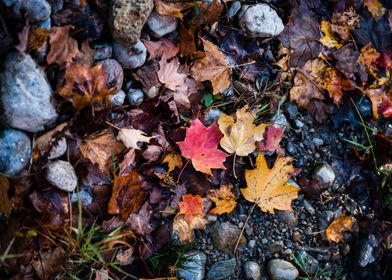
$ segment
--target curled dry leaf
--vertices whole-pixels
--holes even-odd
[[[71,63],[66,65],[65,78],[65,83],[63,87],[58,90],[59,94],[66,99],[72,102],[73,106],[77,109],[81,109],[87,106],[102,102],[104,100],[110,95],[114,93],[115,88],[108,89],[106,85],[106,75],[102,65],[100,64],[92,67],[88,67],[77,63]]]
[[[109,174],[111,169],[112,155],[116,155],[124,150],[124,145],[119,141],[116,138],[113,133],[105,133],[89,138],[81,144],[80,149],[81,152],[84,157],[89,159],[93,163],[98,165],[101,170],[107,174]]]
[[[213,95],[221,92],[230,87],[230,78],[232,71],[227,63],[224,55],[217,46],[207,40],[201,39],[203,43],[205,52],[205,57],[195,62],[191,69],[191,75],[195,80],[200,82],[205,81],[210,81],[212,85],[213,89]]]
[[[50,49],[48,54],[46,58],[48,64],[56,63],[62,65],[68,62],[72,62],[74,58],[80,54],[78,47],[78,44],[76,40],[69,36],[69,33],[71,26],[64,26],[60,27],[53,27],[51,28],[49,37]]]
[[[211,209],[208,213],[215,215],[220,215],[226,213],[230,213],[235,209],[236,205],[236,196],[232,193],[231,188],[232,190],[232,186],[228,185],[224,185],[219,189],[215,190],[217,189],[210,190],[208,194],[208,198],[212,200],[215,204],[215,208]]]
[[[192,219],[191,223],[189,223],[185,220],[183,215],[179,215],[174,218],[173,223],[173,231],[178,233],[179,238],[180,242],[191,242],[193,238],[192,237],[194,228],[195,229],[203,229],[207,223],[208,222],[205,218],[200,216],[196,216]]]
[[[348,231],[352,231],[352,226],[354,225],[355,221],[354,217],[350,216],[346,216],[346,211],[342,211],[344,212],[328,226],[326,230],[326,237],[328,241],[337,242],[335,243],[343,242],[344,238],[343,233]]]
[[[275,209],[292,211],[291,201],[297,198],[299,189],[286,183],[294,172],[294,168],[291,164],[292,160],[290,157],[278,157],[273,168],[269,169],[267,162],[263,154],[259,154],[256,160],[256,168],[252,170],[246,170],[245,175],[247,187],[240,190],[245,199],[258,205],[263,212],[267,212],[274,213]]]
[[[267,125],[263,124],[257,126],[253,123],[255,119],[255,115],[250,112],[246,112],[249,106],[246,106],[241,109],[237,110],[236,115],[236,121],[234,121],[234,118],[223,113],[221,115],[218,121],[219,128],[224,136],[220,141],[222,148],[229,153],[234,153],[239,156],[247,156],[255,150],[255,142],[259,141],[263,138],[263,134],[265,129]]]
[[[127,148],[131,148],[139,150],[140,149],[138,145],[136,144],[139,142],[143,142],[148,143],[151,139],[155,137],[156,136],[146,136],[144,132],[140,130],[136,129],[128,128],[121,128],[119,132],[117,138],[117,139],[122,141]]]
[[[218,144],[222,136],[219,129],[215,123],[211,125],[207,128],[197,119],[192,122],[190,127],[186,129],[186,135],[185,140],[177,143],[181,151],[182,156],[191,160],[193,165],[196,170],[207,174],[211,174],[211,168],[225,168],[223,164],[227,155],[223,152],[217,149],[218,148]]]
[[[182,160],[181,156],[175,153],[170,153],[166,155],[163,160],[162,163],[168,163],[168,173],[169,173],[175,169],[176,167],[181,168],[182,166]]]

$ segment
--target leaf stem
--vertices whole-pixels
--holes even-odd
[[[248,215],[241,230],[240,234],[237,240],[234,250],[234,255],[239,245],[241,238],[243,235],[244,230],[247,224],[254,209],[256,205],[256,202],[255,202],[250,210]]]
[[[189,158],[183,167],[182,170],[181,170],[176,183],[178,184],[182,174],[185,169],[189,163],[190,161],[190,160]]]
[[[233,164],[232,168],[234,177],[236,178],[234,179],[238,179],[237,175],[236,174],[236,170],[235,166],[236,162],[236,153],[234,153]]]

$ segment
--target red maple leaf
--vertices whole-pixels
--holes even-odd
[[[280,149],[280,145],[279,144],[283,136],[284,130],[284,128],[277,127],[274,125],[269,125],[266,129],[264,133],[264,139],[260,142],[257,144],[259,151],[268,151],[273,152]]]
[[[218,127],[215,123],[206,128],[198,119],[197,119],[192,122],[190,127],[186,129],[186,135],[185,140],[177,143],[181,151],[182,156],[191,160],[193,165],[196,170],[211,175],[211,168],[225,168],[223,164],[227,156],[227,154],[217,149],[219,141],[223,137]]]
[[[192,194],[187,194],[183,196],[182,197],[182,202],[179,203],[180,210],[178,214],[184,214],[185,218],[188,223],[191,223],[194,216],[201,215],[203,216],[202,207],[202,202],[203,202],[202,198],[198,195],[193,196]]]

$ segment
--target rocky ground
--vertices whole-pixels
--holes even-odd
[[[218,279],[392,279],[391,171],[392,137],[391,37],[392,15],[390,1],[213,1],[41,0],[0,0],[0,101],[0,279],[68,279],[71,275],[83,279],[119,279],[173,277],[187,280]],[[217,122],[222,113],[230,115],[247,105],[255,114],[255,122],[283,131],[283,135],[272,141],[276,147],[272,151],[262,148],[266,140],[255,141],[254,151],[247,156],[226,158],[225,169],[214,169],[211,174],[201,172],[182,156],[178,143],[186,138],[185,129],[193,120],[199,119],[207,126]],[[264,212],[241,196],[241,190],[247,183],[245,176],[261,153],[265,156],[271,169],[278,156],[292,156],[295,171],[288,183],[299,189],[298,198],[292,201],[292,211],[275,210],[273,214]],[[173,220],[182,215],[178,205],[186,193],[203,200],[202,216],[207,226],[190,233],[191,242],[180,242],[181,234],[173,229]],[[233,212],[217,215],[207,214],[213,202],[207,198],[208,191],[230,184],[237,203]],[[343,214],[352,218],[353,225],[342,231],[342,239],[335,243],[327,238],[326,229]],[[152,260],[167,250],[166,243],[174,250],[174,262],[169,255],[159,271]],[[174,153],[180,158],[172,170],[165,157]],[[215,66],[202,65],[196,68],[210,54]],[[103,251],[98,253],[84,250],[86,244]],[[131,137],[121,136],[124,129],[134,129]],[[306,68],[308,61],[318,63],[319,68]],[[216,47],[215,54],[208,53],[208,42]],[[367,43],[374,48],[372,55],[365,53]],[[324,30],[323,21],[330,22],[332,30]],[[333,90],[327,82],[336,73]],[[351,15],[352,25],[340,19]],[[80,234],[84,230],[93,235],[90,239]],[[293,23],[300,18],[302,29]],[[346,54],[337,53],[345,48],[351,50]],[[127,178],[125,184],[118,178]]]

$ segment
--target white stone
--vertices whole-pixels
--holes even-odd
[[[159,15],[157,12],[153,11],[150,15],[146,23],[150,31],[151,35],[157,38],[159,38],[176,30],[177,28],[177,20],[175,17],[171,16],[167,16]]]
[[[329,164],[325,163],[318,167],[317,167],[313,175],[314,179],[315,179],[319,182],[321,186],[327,188],[331,186],[335,180],[336,176],[332,168]]]
[[[54,159],[60,157],[65,154],[65,153],[67,149],[67,142],[65,137],[62,137],[55,142],[54,143],[51,148],[48,157],[48,159]]]
[[[71,192],[75,190],[77,186],[77,177],[74,169],[72,165],[66,161],[58,160],[47,165],[45,175],[45,179],[54,186],[62,190],[67,192]]]
[[[135,69],[141,67],[145,63],[147,55],[147,51],[145,45],[139,40],[135,45],[129,46],[123,44],[116,41],[113,42],[113,57],[120,63],[123,68],[130,69]]]

